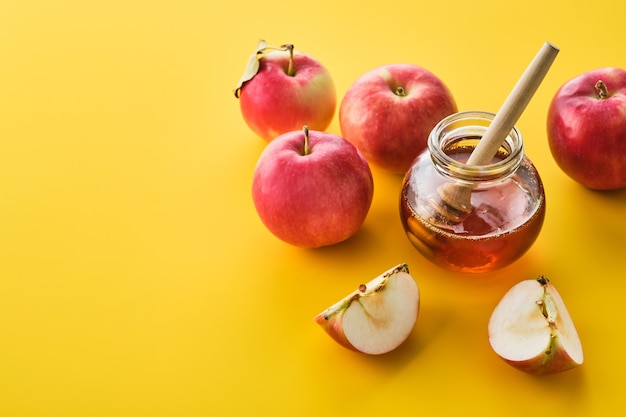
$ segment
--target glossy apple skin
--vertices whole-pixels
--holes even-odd
[[[626,71],[618,68],[601,68],[580,75],[565,83],[556,93],[551,102],[547,117],[547,134],[551,152],[558,166],[570,177],[577,182],[591,189],[602,190],[614,190],[626,187]],[[598,80],[602,80],[607,87],[608,97],[604,99],[598,99],[595,85]]]
[[[364,74],[351,85],[342,100],[339,112],[339,119],[342,136],[356,145],[370,162],[386,170],[402,174],[406,172],[415,158],[427,147],[427,138],[433,128],[441,119],[457,111],[457,106],[450,91],[439,78],[429,71],[421,67],[409,64],[391,64],[376,68]],[[402,87],[405,95],[396,94],[398,87]]]
[[[313,130],[323,131],[330,125],[335,113],[337,100],[335,87],[329,72],[320,62],[305,54],[294,52],[294,76],[288,75],[289,53],[282,51],[274,51],[261,58],[259,62],[259,70],[253,78],[243,84],[239,98],[242,115],[249,127],[259,136],[269,142],[281,134],[301,129],[306,124]]]
[[[309,131],[310,143],[310,154],[304,155],[304,132],[300,130],[281,135],[268,144],[259,158],[253,175],[252,196],[257,213],[267,228],[278,238],[294,246],[312,248],[336,244],[354,235],[364,222],[372,202],[374,188],[372,174],[368,163],[356,147],[338,135],[316,131]]]

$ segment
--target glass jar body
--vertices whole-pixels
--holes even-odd
[[[532,162],[524,155],[522,138],[517,128],[513,129],[491,163],[477,167],[464,164],[493,118],[494,114],[474,111],[453,114],[440,122],[432,131],[429,138],[428,149],[418,156],[404,178],[401,191],[400,214],[403,226],[409,240],[420,253],[432,262],[450,270],[472,273],[483,273],[503,268],[521,257],[534,243],[542,227],[545,215],[545,195],[542,181]],[[435,205],[445,204],[439,196],[444,184],[471,188],[471,210],[458,221],[452,221],[440,215]]]

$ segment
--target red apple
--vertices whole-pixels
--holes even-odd
[[[626,187],[626,71],[618,68],[602,68],[587,72],[568,81],[557,91],[551,102],[547,117],[547,132],[550,149],[557,164],[569,177],[588,188],[600,190],[612,190]]]
[[[298,130],[307,125],[313,130],[323,131],[331,124],[336,108],[336,93],[333,81],[327,69],[312,57],[293,50],[293,45],[288,44],[278,48],[266,46],[265,42],[261,41],[256,52],[250,58],[246,69],[234,94],[239,98],[242,115],[247,124],[255,133],[268,142],[283,133]]]
[[[409,270],[407,264],[400,264],[375,278],[366,284],[362,284],[354,291],[316,316],[315,321],[339,344],[349,349],[373,355],[380,355],[394,350],[406,340],[412,331],[418,317],[420,305],[420,293],[416,282],[409,274]]]
[[[336,244],[354,235],[363,223],[370,208],[373,196],[373,178],[367,161],[354,145],[337,135],[329,133],[309,130],[306,126],[303,130],[289,132],[279,136],[269,143],[260,156],[253,175],[252,195],[255,207],[263,223],[278,238],[295,246],[312,248]]]
[[[513,367],[528,373],[542,375],[566,371],[581,365],[584,359],[582,345],[574,324],[560,294],[547,278],[541,277],[535,280],[525,280],[517,283],[503,296],[491,315],[488,326],[489,342],[496,354]]]
[[[439,78],[424,68],[409,64],[391,64],[374,69],[364,74],[353,83],[342,100],[339,112],[339,119],[342,136],[356,145],[361,151],[369,162],[391,172],[404,173],[410,166],[415,157],[427,148],[427,139],[432,129],[441,119],[457,111],[457,106],[450,91]]]

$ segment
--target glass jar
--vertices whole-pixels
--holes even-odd
[[[531,161],[524,154],[522,137],[516,126],[509,134],[491,162],[487,165],[473,166],[464,164],[495,116],[491,112],[469,111],[450,115],[437,124],[430,134],[428,141],[428,148],[417,157],[403,179],[400,206],[402,224],[409,240],[421,254],[434,263],[451,270],[472,273],[490,272],[507,266],[523,255],[535,241],[542,227],[545,215],[545,197],[543,185],[538,173]],[[469,205],[464,211],[459,212],[453,209],[442,200],[442,192],[446,187],[463,188],[470,194]],[[455,212],[459,217],[444,215],[450,211]]]

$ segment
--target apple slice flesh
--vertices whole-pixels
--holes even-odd
[[[420,298],[418,286],[409,272],[407,264],[400,264],[375,278],[368,283],[360,285],[359,288],[315,317],[315,321],[336,341],[347,348],[369,354],[376,355],[383,354],[395,349],[407,339],[414,327],[419,311],[419,304]]]
[[[583,349],[573,321],[558,291],[544,276],[536,280],[527,280],[519,282],[508,291],[493,311],[488,325],[489,341],[494,351],[509,364],[523,371],[534,374],[549,374],[568,370],[583,364]]]

